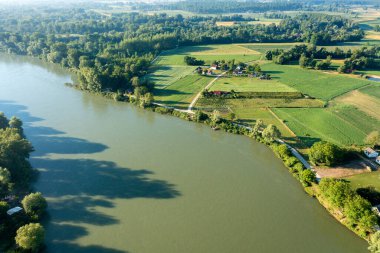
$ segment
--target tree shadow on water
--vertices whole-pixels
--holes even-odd
[[[174,185],[166,181],[155,178],[152,171],[144,169],[134,169],[122,167],[111,161],[88,159],[72,159],[60,158],[54,159],[44,156],[48,154],[91,154],[101,152],[109,147],[101,143],[94,143],[87,140],[69,136],[60,130],[45,126],[39,126],[35,123],[44,119],[31,116],[25,106],[8,101],[0,101],[0,111],[4,111],[7,116],[15,115],[23,120],[25,133],[36,149],[31,158],[32,165],[40,171],[40,175],[35,187],[48,198],[48,211],[49,215],[44,222],[47,232],[46,244],[48,252],[80,252],[110,253],[127,252],[96,245],[82,246],[75,243],[80,237],[91,236],[87,230],[87,225],[100,227],[121,223],[116,216],[101,211],[105,209],[115,208],[115,199],[131,199],[138,198],[161,199],[170,199],[180,196]]]

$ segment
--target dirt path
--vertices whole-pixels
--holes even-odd
[[[187,110],[189,113],[193,113],[193,108],[205,89],[209,89],[213,84],[213,83],[225,74],[227,72],[224,72],[220,74],[206,85],[194,98],[190,104]]]

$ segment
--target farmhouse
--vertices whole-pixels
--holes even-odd
[[[375,158],[379,156],[379,153],[375,151],[371,148],[367,148],[364,150],[364,154],[369,158]]]
[[[380,166],[380,157],[379,155],[376,159],[376,164],[377,162]]]
[[[7,213],[10,217],[11,216],[16,213],[20,212],[22,209],[22,208],[17,206],[17,207],[12,208],[7,211]]]
[[[218,69],[218,65],[214,64],[212,64],[210,68],[212,70],[217,70]]]

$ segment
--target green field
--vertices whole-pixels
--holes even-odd
[[[375,188],[376,188],[377,191],[380,191],[380,171],[376,171],[374,172],[361,174],[346,178],[349,182],[350,180],[351,185],[354,189],[367,187],[371,186]]]
[[[355,42],[347,42],[339,43],[335,45],[331,46],[322,46],[325,48],[330,51],[334,50],[337,47],[345,51],[350,50],[348,49],[352,50],[360,48],[364,46],[373,46],[378,45],[380,44],[380,40],[368,39],[363,39],[363,40]]]
[[[176,66],[172,65],[164,66],[160,66],[154,65],[150,70],[151,73],[147,76],[149,79],[155,82],[155,86],[157,89],[161,89],[166,87],[172,84],[176,81],[190,74],[195,70],[195,66]]]
[[[272,63],[262,65],[262,68],[265,72],[271,74],[272,78],[290,86],[305,94],[327,101],[335,97],[357,88],[376,82],[370,81],[364,79],[354,78],[342,75],[334,74],[329,74],[318,71],[303,69],[298,66],[280,65]]]
[[[363,140],[369,132],[375,129],[378,125],[374,119],[357,110],[352,107],[346,106],[340,106],[340,107],[329,109],[303,108],[291,109],[289,108],[273,109],[276,114],[294,131],[306,145],[311,145],[313,142],[321,140],[329,141],[341,145],[363,144]]]
[[[234,109],[238,109],[242,108],[246,109],[253,108],[251,109],[262,108],[320,108],[324,107],[324,102],[320,100],[314,99],[289,99],[267,98],[263,98],[241,99],[229,99],[207,98],[203,98],[198,101],[196,107],[206,110],[211,111],[215,108],[218,109],[227,109],[229,108]]]
[[[291,133],[266,109],[264,108],[255,108],[254,110],[251,108],[234,108],[232,111],[235,113],[239,120],[241,122],[252,125],[255,124],[256,120],[260,119],[263,120],[264,124],[267,125],[272,124],[277,126],[280,131],[282,136],[285,137],[292,137]]]
[[[374,86],[370,86],[360,89],[360,92],[364,93],[373,97],[375,97],[379,99],[380,99],[380,85],[372,85]]]
[[[305,44],[303,43],[252,43],[248,44],[239,44],[242,46],[251,50],[258,51],[256,52],[264,53],[269,50],[279,49],[283,49],[286,50],[291,48],[295,46],[296,45]]]
[[[185,77],[178,80],[169,86],[164,89],[156,89],[154,92],[155,101],[159,103],[163,103],[164,104],[182,109],[186,109],[195,95],[203,89],[214,77],[201,76],[197,75],[189,75]]]
[[[237,62],[247,62],[260,59],[262,54],[238,45],[232,44],[224,45],[211,45],[195,46],[183,47],[171,50],[166,51],[160,54],[160,55],[154,64],[159,65],[185,65],[184,60],[184,56],[192,56],[198,58],[196,59],[204,60],[206,64],[211,64],[215,60],[224,60],[228,61],[233,59]]]
[[[276,80],[259,80],[258,78],[240,77],[224,77],[217,80],[212,86],[209,90],[214,90],[229,91],[233,90],[237,92],[293,92],[297,90],[290,87],[284,84],[283,84]]]

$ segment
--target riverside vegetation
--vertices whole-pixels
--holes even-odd
[[[44,228],[38,223],[43,216],[47,206],[47,202],[40,193],[31,193],[30,182],[37,173],[32,168],[28,160],[30,154],[33,150],[31,143],[24,137],[21,119],[13,117],[9,120],[5,117],[3,113],[0,113],[0,219],[0,250],[10,252],[34,252],[38,251],[42,248],[44,240]],[[24,209],[13,214],[8,214],[7,211],[19,205]]]

